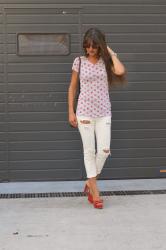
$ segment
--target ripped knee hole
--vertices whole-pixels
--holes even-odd
[[[89,124],[91,122],[88,120],[80,120],[81,123],[85,124]]]
[[[111,155],[111,151],[108,149],[104,149],[102,150],[106,153],[110,153]]]

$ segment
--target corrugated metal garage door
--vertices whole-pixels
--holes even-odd
[[[163,176],[159,169],[164,169],[166,164],[166,135],[165,131],[166,119],[166,87],[165,82],[166,76],[165,69],[166,63],[165,42],[166,38],[165,31],[166,23],[165,19],[166,7],[162,1],[145,0],[143,5],[141,0],[131,1],[127,0],[121,1],[105,1],[100,4],[96,1],[71,1],[71,4],[57,5],[58,1],[47,1],[47,4],[40,4],[36,1],[24,1],[20,4],[9,3],[1,6],[1,49],[0,110],[0,181],[44,180],[62,180],[81,179],[85,177],[83,162],[81,139],[77,130],[70,128],[68,123],[67,106],[67,91],[70,79],[71,69],[71,64],[75,56],[80,53],[80,34],[85,32],[89,27],[96,26],[106,32],[107,40],[125,64],[129,73],[129,84],[127,88],[112,91],[111,96],[113,113],[112,130],[112,160],[108,159],[102,174],[102,178],[147,178]],[[70,33],[70,54],[66,56],[17,56],[17,33],[58,33]]]
[[[67,97],[66,93],[70,79],[71,69],[71,63],[75,54],[79,52],[80,48],[79,43],[80,39],[79,28],[79,9],[62,9],[53,7],[46,9],[31,5],[30,9],[23,6],[16,8],[17,6],[5,8],[6,33],[5,40],[7,46],[7,50],[4,56],[6,59],[6,82],[4,83],[6,90],[7,104],[3,103],[4,111],[6,106],[7,118],[6,123],[8,132],[4,133],[8,136],[8,166],[8,175],[5,177],[11,180],[41,180],[78,179],[82,178],[81,157],[81,145],[78,132],[70,128],[67,121]],[[70,49],[72,53],[68,56],[17,56],[17,33],[66,33],[70,34],[71,47]],[[5,158],[6,152],[3,155],[5,165],[6,163]],[[1,144],[4,146],[5,142]]]

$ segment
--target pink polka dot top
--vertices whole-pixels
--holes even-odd
[[[80,92],[77,105],[76,111],[76,115],[78,116],[97,117],[108,116],[112,116],[111,109],[111,104],[109,94],[107,75],[104,62],[102,58],[100,57],[96,64],[91,63],[87,57],[81,55],[80,81]],[[72,69],[73,70],[77,72],[79,71],[79,57],[76,57],[73,62]]]

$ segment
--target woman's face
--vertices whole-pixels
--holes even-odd
[[[91,43],[87,43],[86,46],[86,51],[89,56],[97,56],[98,54],[99,48],[100,47],[92,42]]]

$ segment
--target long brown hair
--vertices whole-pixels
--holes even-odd
[[[98,57],[102,56],[100,57],[103,59],[105,66],[107,74],[108,84],[109,82],[110,87],[120,85],[126,85],[127,81],[126,75],[127,77],[127,72],[125,69],[125,73],[122,75],[115,75],[111,68],[111,67],[113,64],[112,58],[111,57],[108,51],[105,37],[104,33],[99,30],[100,29],[95,28],[91,28],[86,31],[86,32],[83,39],[83,45],[85,56],[88,57],[87,51],[86,50],[87,44],[92,44],[97,47],[98,47]]]

